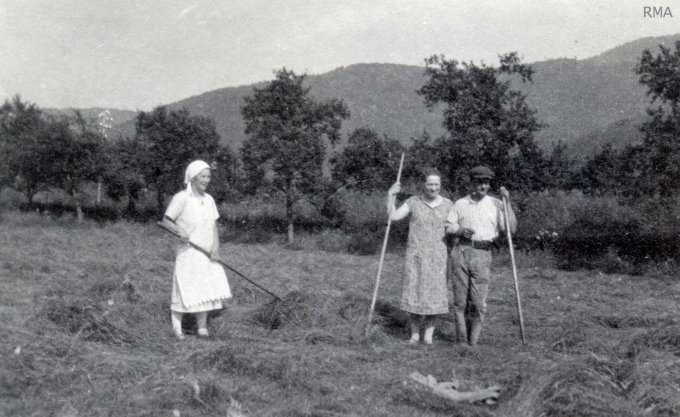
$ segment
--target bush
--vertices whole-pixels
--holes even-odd
[[[640,265],[653,261],[664,261],[670,259],[677,259],[680,254],[675,243],[679,223],[674,204],[658,201],[654,204],[635,202],[625,202],[613,196],[586,196],[579,192],[544,194],[530,196],[524,200],[523,211],[519,216],[520,226],[517,240],[526,248],[549,248],[555,253],[559,267],[570,269],[586,268],[599,269],[607,272],[640,273]],[[664,219],[657,222],[651,219]]]
[[[551,249],[553,243],[577,218],[579,212],[586,205],[589,198],[579,191],[566,192],[562,191],[544,192],[533,193],[517,198],[514,207],[517,212],[518,222],[518,229],[513,238],[513,242],[518,248],[529,249]]]
[[[322,213],[330,219],[331,224],[344,230],[352,232],[364,229],[367,225],[386,224],[386,216],[385,193],[377,191],[369,192],[363,192],[343,189],[337,192],[327,200]]]
[[[382,244],[382,237],[377,233],[369,231],[365,231],[361,232],[357,232],[353,234],[347,248],[349,253],[361,255],[373,255],[380,252]]]

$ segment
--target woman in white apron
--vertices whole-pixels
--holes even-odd
[[[165,213],[163,223],[174,229],[186,241],[177,250],[173,281],[171,308],[172,325],[175,336],[180,339],[184,339],[181,323],[183,314],[192,313],[196,315],[199,336],[205,337],[209,335],[207,327],[207,315],[209,311],[222,308],[222,301],[231,298],[231,292],[224,269],[214,260],[218,259],[219,241],[216,222],[219,216],[214,200],[206,191],[210,178],[210,167],[206,162],[198,160],[193,162],[187,167],[184,180],[186,188],[173,196],[172,200]],[[189,241],[211,253],[211,259],[189,245]]]

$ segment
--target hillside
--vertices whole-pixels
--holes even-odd
[[[537,135],[537,142],[546,149],[558,139],[570,144],[575,155],[582,158],[596,151],[603,143],[611,142],[617,148],[640,139],[635,128],[620,129],[621,121],[642,121],[648,100],[634,70],[635,63],[645,48],[656,51],[659,44],[670,46],[680,35],[640,39],[620,46],[593,57],[581,60],[564,58],[533,63],[535,71],[534,82],[515,85],[526,93],[529,104],[537,110],[537,117],[548,126]],[[373,63],[342,67],[324,74],[309,76],[307,81],[313,95],[318,98],[338,97],[346,102],[351,112],[351,119],[344,123],[343,131],[347,133],[358,127],[367,126],[409,144],[409,138],[420,135],[426,129],[433,137],[443,133],[440,112],[428,112],[416,91],[424,82],[423,67],[403,65]],[[170,104],[171,109],[186,107],[191,113],[212,117],[225,143],[238,147],[244,140],[244,125],[239,110],[243,97],[252,93],[252,85],[219,89]],[[114,127],[115,134],[133,135],[135,122],[131,119]],[[617,134],[599,135],[606,131]]]

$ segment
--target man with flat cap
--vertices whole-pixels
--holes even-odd
[[[452,283],[454,296],[454,310],[456,321],[456,331],[459,342],[467,342],[472,346],[476,346],[481,332],[486,310],[486,304],[491,276],[492,247],[500,232],[506,229],[504,205],[502,201],[489,195],[491,181],[494,177],[494,172],[486,166],[478,166],[470,170],[471,190],[470,194],[456,201],[446,220],[446,233],[454,237],[454,246],[451,252],[451,267],[449,271],[449,279]],[[509,211],[508,215],[511,231],[515,232],[517,220],[509,203]],[[509,191],[504,187],[500,187],[500,194],[509,201]]]

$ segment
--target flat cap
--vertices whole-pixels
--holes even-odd
[[[479,166],[472,168],[470,171],[470,176],[471,178],[482,179],[493,179],[495,176],[493,171],[489,168],[485,166]]]

